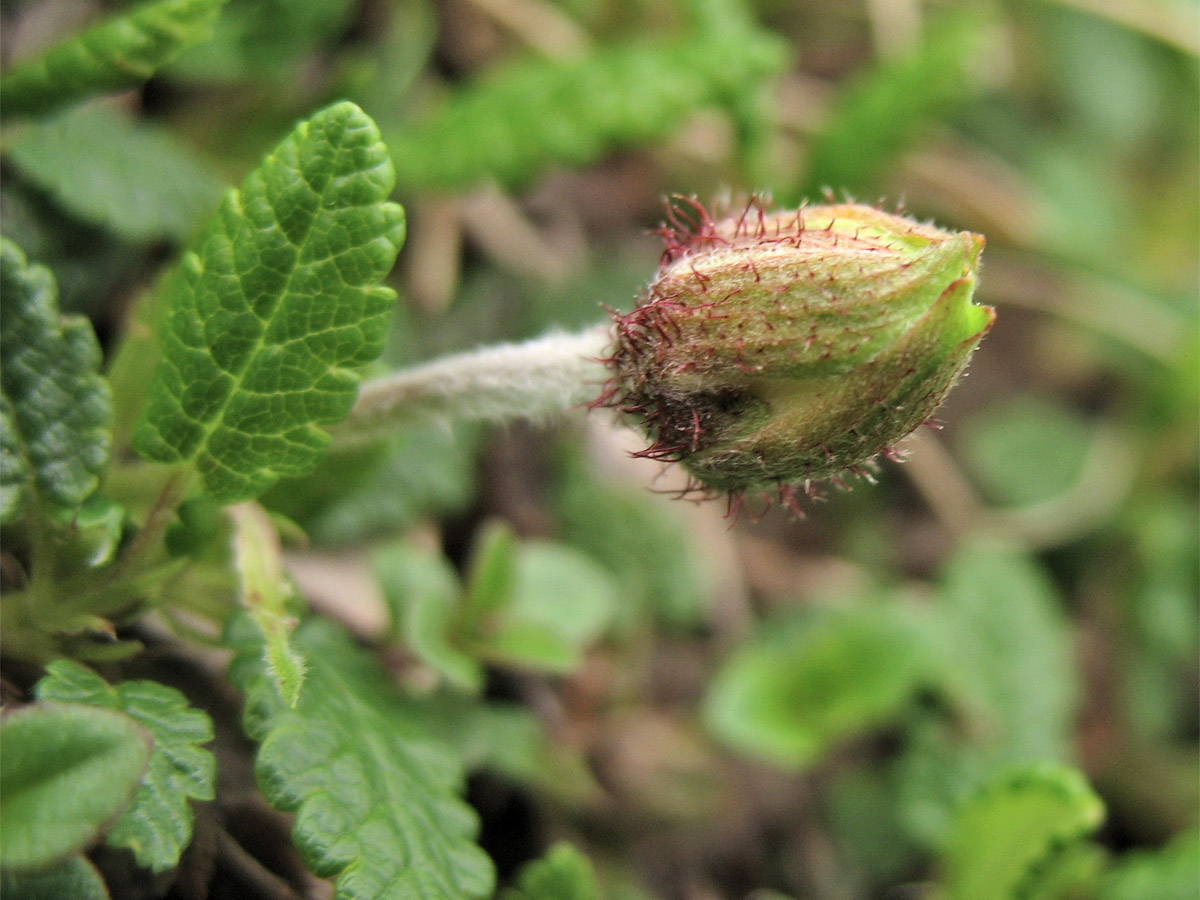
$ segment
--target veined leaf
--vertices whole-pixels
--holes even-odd
[[[78,705],[47,704],[20,709],[0,719],[0,867],[16,870],[42,868],[84,849],[126,807],[145,770],[151,754],[151,737],[131,717],[119,712]]]
[[[544,856],[525,865],[517,878],[517,887],[504,892],[502,900],[598,900],[599,894],[592,866],[588,858],[567,842],[559,842],[552,846]]]
[[[139,865],[157,872],[172,868],[191,839],[193,815],[187,799],[209,800],[214,796],[215,758],[199,745],[212,740],[214,730],[208,715],[189,706],[185,697],[176,689],[150,680],[127,681],[113,686],[87,668],[64,658],[49,663],[46,676],[39,681],[34,691],[40,700],[68,702],[123,712],[146,728],[153,737],[154,744],[147,769],[130,804],[105,837],[108,845],[131,849]]]
[[[59,205],[82,220],[108,228],[131,242],[168,238],[182,242],[194,236],[207,215],[217,207],[223,187],[214,174],[166,133],[147,125],[135,125],[130,119],[104,107],[92,106],[68,110],[23,132],[6,150],[6,156],[27,179],[52,194]]]
[[[689,113],[706,106],[724,103],[753,89],[782,67],[786,56],[775,36],[747,29],[741,34],[691,34],[671,41],[636,42],[597,51],[581,59],[567,62],[530,59],[508,66],[488,79],[461,90],[429,122],[388,136],[402,187],[461,187],[491,176],[506,184],[520,183],[550,163],[580,165],[594,161],[611,148],[658,139],[671,133]]]
[[[460,761],[431,738],[427,729],[391,697],[385,678],[372,657],[356,648],[346,635],[325,621],[311,620],[295,631],[295,642],[311,664],[297,708],[289,710],[262,666],[262,636],[249,620],[240,616],[231,623],[229,643],[239,651],[231,675],[247,694],[246,729],[261,744],[256,767],[260,786],[273,806],[297,812],[293,838],[307,864],[317,875],[336,878],[337,900],[465,900],[490,895],[494,877],[490,859],[470,840],[478,826],[475,815],[457,795],[463,778]]]
[[[0,874],[0,895],[9,900],[61,900],[66,897],[72,900],[110,900],[110,895],[100,874],[87,858],[81,855],[71,857],[49,869],[32,872],[17,872],[5,871]]]
[[[109,455],[110,390],[97,371],[101,353],[90,324],[80,317],[60,317],[55,284],[48,269],[28,263],[19,247],[0,237],[0,292],[5,300],[0,306],[0,384],[4,400],[0,410],[5,419],[0,489],[2,522],[10,522],[19,516],[32,492],[43,496],[50,504],[69,508],[79,506],[96,487]]]
[[[163,290],[170,311],[161,336],[163,355],[146,409],[133,434],[134,449],[150,460],[190,464],[202,474],[208,493],[225,504],[254,498],[282,476],[302,474],[315,466],[330,438],[319,426],[343,418],[353,402],[359,375],[353,370],[376,357],[381,350],[395,293],[378,284],[393,264],[404,236],[404,210],[386,200],[393,186],[393,169],[374,123],[355,105],[342,101],[301,123],[225,201]]]
[[[0,80],[0,107],[4,114],[39,114],[90,95],[124,89],[146,80],[162,65],[175,57],[181,49],[206,39],[225,0],[155,0],[110,18],[53,46],[38,57],[19,64]]]
[[[949,900],[1015,900],[1028,896],[1037,886],[1038,875],[1055,856],[1097,828],[1104,819],[1104,805],[1076,769],[1050,764],[1038,764],[1003,771],[965,804],[956,816],[943,854]]]

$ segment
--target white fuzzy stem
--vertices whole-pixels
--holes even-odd
[[[347,447],[377,439],[389,433],[395,423],[417,414],[438,416],[450,420],[480,420],[500,423],[515,420],[541,421],[583,405],[598,395],[608,374],[601,360],[612,341],[607,327],[597,327],[578,334],[553,334],[518,344],[500,344],[436,360],[362,383],[356,403],[347,419],[333,429],[336,446]]]

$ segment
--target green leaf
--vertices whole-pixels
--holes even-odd
[[[1104,877],[1096,893],[1099,900],[1192,900],[1200,894],[1200,829],[1192,828],[1178,835],[1166,846],[1159,850],[1129,853]]]
[[[931,648],[918,621],[897,603],[799,615],[771,624],[724,663],[710,688],[705,707],[706,719],[715,733],[732,746],[783,766],[804,767],[811,765],[835,743],[897,717],[917,690],[932,679]]]
[[[213,754],[199,746],[213,739],[213,726],[207,714],[189,706],[184,695],[174,688],[149,680],[126,681],[113,686],[87,668],[64,658],[46,665],[47,675],[38,682],[34,690],[39,700],[68,702],[123,712],[148,730],[154,741],[149,763],[131,803],[107,833],[106,842],[111,846],[131,849],[138,864],[159,873],[173,867],[192,838],[193,814],[187,799],[210,800],[214,797],[216,766]]]
[[[49,869],[32,872],[19,872],[5,871],[0,874],[0,895],[7,900],[84,900],[111,900],[107,888],[99,872],[84,856],[75,855]]]
[[[354,105],[342,101],[304,121],[223,203],[163,291],[170,310],[162,335],[163,355],[147,407],[134,432],[133,447],[148,460],[190,464],[202,474],[208,494],[226,504],[255,497],[282,476],[310,471],[324,451],[330,438],[319,426],[340,420],[352,406],[359,377],[353,370],[376,357],[381,350],[395,293],[377,284],[392,266],[404,236],[404,210],[386,201],[393,184],[393,170],[373,122]]]
[[[260,786],[273,806],[297,813],[293,838],[307,864],[320,877],[337,877],[337,900],[465,900],[489,895],[494,877],[490,859],[470,840],[479,825],[473,812],[457,795],[462,781],[461,763],[394,699],[377,662],[326,621],[312,620],[296,631],[296,644],[311,664],[297,709],[288,709],[263,669],[261,637],[250,621],[241,616],[232,623],[228,642],[239,651],[231,676],[247,693],[246,728],[261,743],[256,768]]]
[[[671,133],[687,116],[702,107],[724,103],[755,88],[784,66],[784,49],[774,35],[746,29],[739,33],[694,33],[673,40],[635,41],[595,51],[581,59],[564,62],[533,58],[515,62],[455,94],[438,114],[423,124],[387,136],[397,164],[399,183],[406,188],[459,188],[490,177],[506,184],[519,184],[550,164],[582,165],[596,160],[612,148],[660,139]]]
[[[510,527],[503,523],[495,522],[488,525],[480,536],[472,556],[465,606],[467,614],[472,620],[504,608],[512,601],[515,589],[518,548],[516,536]]]
[[[109,455],[110,394],[107,384],[97,372],[101,353],[89,323],[79,317],[60,317],[55,284],[48,269],[28,263],[19,247],[0,237],[0,292],[5,300],[0,306],[0,380],[4,401],[1,411],[9,421],[5,429],[0,508],[5,514],[3,522],[14,521],[35,493],[51,504],[74,509],[95,490]]]
[[[979,55],[985,29],[977,11],[945,15],[931,26],[928,34],[913,54],[881,63],[849,82],[835,103],[828,129],[817,139],[812,147],[807,177],[797,199],[819,195],[826,189],[855,191],[871,187],[886,165],[892,163],[926,124],[946,116],[969,98],[976,89],[970,70]]]
[[[205,40],[225,0],[155,0],[110,18],[77,35],[67,38],[35,58],[19,64],[0,80],[0,106],[5,114],[40,114],[59,106],[96,94],[120,90],[143,82],[185,47]]]
[[[268,671],[288,706],[295,707],[298,701],[306,669],[305,660],[290,643],[290,635],[297,622],[288,607],[292,594],[292,589],[284,571],[279,535],[266,512],[256,503],[246,503],[230,507],[228,512],[234,524],[233,538],[234,564],[240,580],[242,605],[264,635],[264,660]]]
[[[391,614],[393,632],[399,634],[418,657],[454,685],[475,694],[483,688],[484,673],[480,664],[450,640],[462,605],[462,590],[457,575],[444,556],[435,551],[423,550],[412,545],[398,543],[386,548],[375,556],[374,567]]]
[[[520,871],[515,888],[505,891],[501,900],[599,900],[599,892],[590,860],[573,846],[565,842],[557,842],[541,858],[526,864]]]
[[[53,196],[58,205],[84,221],[108,228],[129,241],[149,241],[167,238],[180,242],[190,239],[221,199],[222,185],[212,171],[164,131],[134,121],[101,105],[68,110],[21,133],[6,151],[6,158],[30,181]]]
[[[1037,889],[1039,878],[1055,857],[1096,829],[1104,819],[1104,807],[1081,773],[1066,766],[1039,764],[1003,771],[965,804],[955,818],[943,856],[949,900],[1019,900]]]
[[[48,704],[19,709],[0,720],[0,866],[6,869],[28,869],[44,867],[81,850],[98,837],[109,823],[126,807],[146,769],[151,753],[151,738],[129,715],[85,706]]]

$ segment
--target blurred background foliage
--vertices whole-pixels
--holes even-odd
[[[229,0],[212,36],[137,91],[5,128],[2,230],[54,271],[67,309],[89,314],[113,355],[141,297],[218,200],[299,117],[338,97],[356,100],[379,122],[394,156],[411,233],[393,280],[402,297],[386,365],[601,320],[604,306],[627,309],[655,271],[661,198],[674,192],[716,199],[766,191],[783,204],[847,195],[988,236],[979,299],[998,308],[998,321],[939,420],[906,443],[908,463],[883,465],[878,484],[831,492],[799,521],[776,509],[730,524],[721,505],[671,502],[677,475],[626,454],[638,441],[600,414],[575,413],[546,428],[479,429],[418,422],[382,447],[329,457],[315,476],[278,486],[265,502],[308,534],[291,561],[309,600],[372,644],[470,765],[483,842],[517,897],[549,897],[525,863],[562,838],[590,857],[605,896],[871,898],[940,879],[947,896],[980,897],[961,835],[982,828],[983,843],[1027,830],[1020,815],[979,804],[1019,764],[1078,767],[1108,810],[1098,831],[1084,803],[1076,833],[1046,833],[1035,884],[990,875],[995,896],[1196,897],[1198,782],[1200,274],[1200,3],[1178,0]],[[6,61],[19,61],[110,8],[92,0],[4,0],[1,42]],[[567,848],[542,863],[577,887],[593,875]],[[143,379],[116,380],[129,409]]]

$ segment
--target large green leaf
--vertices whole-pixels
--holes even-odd
[[[431,731],[395,700],[375,659],[355,646],[346,635],[320,619],[305,623],[295,634],[296,645],[311,663],[297,707],[289,710],[262,664],[262,633],[244,616],[231,625],[229,641],[239,651],[231,676],[247,693],[246,728],[261,744],[256,767],[259,783],[272,805],[297,812],[293,838],[307,864],[320,876],[336,877],[337,900],[466,900],[490,894],[494,876],[489,858],[470,839],[479,825],[472,810],[457,796],[463,777],[460,761],[430,737]]]
[[[0,80],[0,107],[4,114],[39,114],[90,95],[127,88],[146,80],[185,47],[205,39],[225,0],[154,0],[112,17],[77,35],[69,37],[38,56],[16,66]]]
[[[90,844],[129,802],[147,766],[151,751],[151,737],[138,723],[124,713],[77,705],[45,704],[18,710],[0,720],[0,866],[6,869],[39,869],[73,854]]]
[[[97,372],[101,353],[90,324],[79,317],[63,318],[59,313],[55,284],[48,269],[28,263],[19,247],[0,237],[0,384],[3,396],[4,433],[0,488],[0,521],[9,522],[18,517],[31,496],[37,493],[52,505],[75,508],[96,488],[109,454],[110,393],[106,382]]]
[[[1039,764],[1003,771],[967,802],[956,815],[943,856],[949,900],[1017,900],[1031,895],[1050,868],[1053,860],[1100,825],[1104,817],[1104,805],[1076,769],[1050,764]]]
[[[204,712],[191,708],[179,690],[148,680],[127,681],[113,686],[85,667],[64,658],[47,665],[47,674],[34,688],[38,699],[76,703],[124,712],[147,729],[155,741],[148,766],[130,806],[120,816],[106,836],[107,844],[132,850],[138,864],[154,871],[165,871],[177,864],[181,853],[191,840],[193,817],[188,798],[208,800],[214,797],[215,760],[211,753],[200,746],[213,738],[212,722]]]
[[[209,494],[224,503],[253,498],[283,475],[299,475],[315,466],[330,440],[320,426],[342,418],[353,403],[358,377],[354,369],[375,358],[381,350],[395,293],[378,285],[393,264],[404,236],[404,210],[386,200],[393,186],[393,168],[373,122],[355,105],[342,101],[301,123],[225,201],[163,290],[170,310],[162,335],[163,355],[148,405],[134,432],[134,448],[149,460],[191,463],[202,475]]]
[[[21,133],[6,151],[6,157],[27,179],[54,196],[59,205],[84,221],[108,228],[131,242],[168,238],[181,242],[191,238],[220,200],[223,187],[212,171],[167,134],[148,125],[135,125],[129,118],[99,105],[68,110]]]

